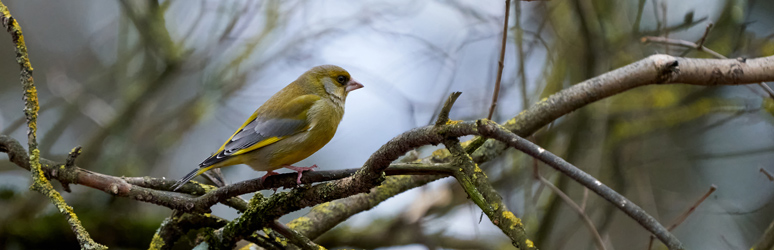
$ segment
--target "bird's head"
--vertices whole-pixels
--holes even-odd
[[[316,87],[322,90],[335,101],[338,99],[342,102],[346,99],[347,94],[352,91],[363,87],[363,85],[351,77],[349,73],[341,67],[333,65],[321,65],[311,69],[304,74]]]

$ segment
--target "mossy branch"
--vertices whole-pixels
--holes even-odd
[[[21,66],[20,78],[24,91],[24,111],[27,121],[28,129],[27,133],[28,137],[29,163],[32,180],[32,184],[30,188],[43,194],[48,197],[51,201],[66,218],[76,235],[82,249],[106,249],[108,248],[93,241],[79,220],[71,207],[67,205],[62,196],[53,187],[41,170],[40,155],[36,138],[37,126],[37,116],[39,109],[37,93],[32,74],[33,70],[28,55],[27,50],[20,25],[12,16],[6,6],[0,0],[0,22],[10,34],[15,47],[16,57],[16,61]]]
[[[455,171],[455,177],[474,202],[501,231],[511,239],[513,245],[520,249],[537,249],[533,241],[528,238],[521,220],[508,210],[501,197],[490,183],[487,176],[464,150],[460,144],[458,138],[449,138],[444,143],[454,157],[454,165],[459,167],[459,171]]]
[[[157,250],[172,249],[176,241],[190,230],[204,228],[219,228],[223,226],[229,221],[210,214],[192,214],[175,211],[172,215],[164,220],[159,228],[154,235],[150,244],[149,250]]]
[[[521,220],[508,210],[501,197],[490,183],[488,178],[462,147],[457,137],[449,137],[444,140],[443,143],[452,155],[451,165],[459,168],[452,171],[454,176],[472,200],[488,217],[505,234],[511,239],[513,245],[520,249],[538,249],[535,245],[527,236]],[[449,112],[455,101],[461,93],[459,92],[453,92],[447,99],[435,125],[440,128],[444,124],[449,123]]]

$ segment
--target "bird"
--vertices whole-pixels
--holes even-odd
[[[200,163],[198,167],[171,186],[174,192],[195,177],[211,169],[241,164],[245,164],[257,171],[267,171],[262,180],[277,173],[273,171],[282,167],[297,171],[296,184],[301,184],[302,172],[316,168],[316,164],[309,167],[297,167],[292,165],[310,156],[324,146],[332,139],[343,116],[346,98],[349,92],[362,88],[362,84],[357,81],[343,68],[333,65],[322,65],[311,68],[294,81],[272,96],[251,115],[216,152]]]

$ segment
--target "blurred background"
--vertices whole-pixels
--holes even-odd
[[[322,170],[357,168],[387,140],[409,129],[431,124],[449,92],[463,91],[451,114],[452,120],[486,118],[494,89],[504,13],[504,1],[449,0],[445,1],[79,1],[4,0],[23,29],[35,74],[41,105],[38,135],[42,157],[62,161],[72,148],[81,144],[84,153],[76,162],[82,168],[117,176],[146,176],[179,179],[219,147],[248,116],[269,97],[312,66],[335,63],[347,70],[366,87],[349,95],[344,118],[333,141],[297,166],[319,165]],[[774,104],[760,86],[706,87],[673,85],[642,87],[593,104],[569,114],[536,133],[531,139],[581,168],[634,201],[668,227],[714,184],[718,189],[672,232],[691,249],[749,249],[774,218],[774,184],[760,170],[774,171],[774,135],[772,113]],[[663,36],[697,42],[710,22],[715,24],[704,45],[726,56],[749,58],[774,55],[774,2],[759,0],[629,0],[555,0],[547,1],[512,1],[501,93],[493,120],[502,123],[537,101],[571,85],[656,53],[711,58],[706,52],[640,41],[643,36]],[[352,218],[315,240],[326,247],[417,249],[513,249],[508,239],[487,218],[479,222],[481,210],[470,202],[455,180],[447,178],[404,193]],[[575,211],[533,177],[533,168],[582,206],[610,249],[647,249],[649,234],[634,221],[576,183],[512,149],[482,166],[512,211],[524,221],[530,237],[541,249],[595,249],[592,236]],[[65,221],[43,195],[29,191],[29,173],[7,161],[6,155],[0,155],[0,249],[78,248],[76,238]],[[116,249],[147,249],[153,234],[171,210],[75,185],[72,193],[62,193],[96,241]],[[0,36],[0,131],[26,144],[21,83],[10,37],[4,31]],[[229,183],[263,176],[244,165],[223,169]],[[236,211],[219,204],[213,214],[230,219],[237,217]],[[304,214],[304,210],[280,218],[284,223]],[[419,148],[419,156],[428,156],[436,147]],[[666,249],[658,241],[652,249]],[[182,242],[178,249],[191,248]]]

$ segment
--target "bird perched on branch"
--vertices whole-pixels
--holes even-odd
[[[299,184],[303,171],[310,170],[318,166],[296,167],[291,165],[308,157],[321,148],[332,139],[343,116],[346,96],[350,92],[364,86],[353,79],[347,71],[340,67],[331,65],[323,65],[312,68],[297,79],[275,94],[254,112],[220,148],[217,152],[199,164],[198,168],[188,174],[172,187],[176,190],[195,177],[211,169],[240,164],[248,165],[257,171],[268,171],[261,179],[277,174],[274,170],[284,167],[298,172],[297,183]]]

